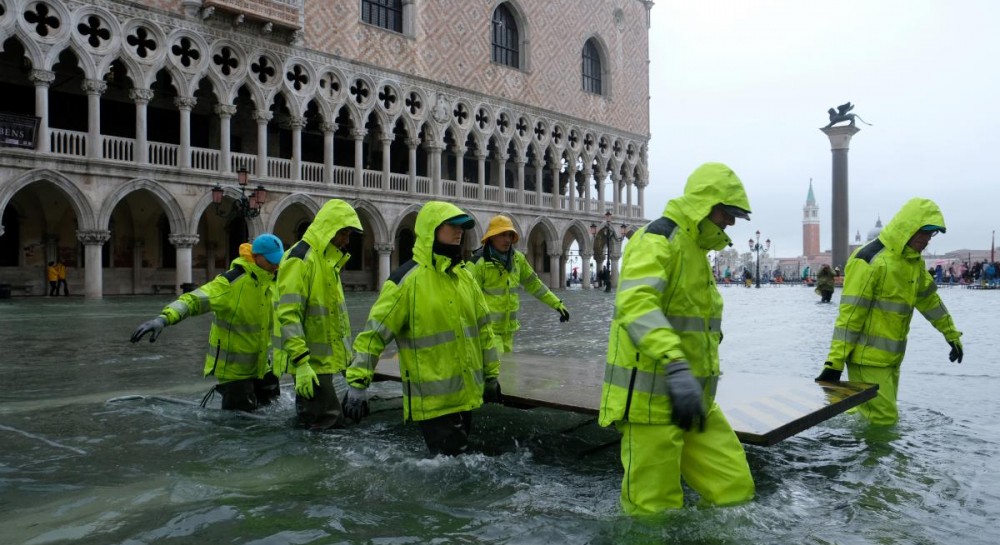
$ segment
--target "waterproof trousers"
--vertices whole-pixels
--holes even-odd
[[[629,515],[648,515],[683,507],[684,500],[681,478],[702,497],[702,503],[714,505],[731,505],[748,501],[754,497],[755,487],[743,448],[718,405],[713,402],[706,419],[704,431],[693,430],[686,432],[673,424],[635,424],[621,420],[616,425],[621,434],[621,458],[624,471],[621,496],[622,509]]]
[[[848,363],[847,366],[849,381],[878,384],[878,391],[876,397],[864,403],[857,407],[857,412],[872,424],[882,426],[891,426],[898,422],[897,398],[900,373],[900,367],[883,367],[871,366]]]
[[[335,387],[333,374],[317,374],[319,384],[314,386],[313,397],[309,399],[296,395],[295,401],[298,426],[314,431],[321,431],[327,429],[345,427],[346,421],[340,400]]]
[[[434,456],[441,454],[448,456],[453,456],[465,453],[468,445],[472,417],[470,411],[464,411],[417,422],[429,451]]]

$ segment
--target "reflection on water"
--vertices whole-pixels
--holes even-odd
[[[900,386],[902,422],[893,429],[872,429],[846,414],[770,448],[747,447],[759,497],[747,505],[723,509],[699,509],[692,493],[686,509],[642,521],[622,517],[618,510],[620,471],[613,433],[597,428],[583,416],[542,409],[527,411],[491,406],[475,413],[474,455],[428,459],[417,429],[401,422],[400,393],[397,384],[376,384],[376,413],[360,427],[320,435],[292,429],[293,401],[288,380],[279,403],[255,415],[237,415],[196,407],[213,381],[199,377],[209,318],[194,318],[166,330],[156,344],[130,345],[131,328],[161,308],[166,298],[121,298],[94,302],[35,299],[0,300],[0,343],[5,357],[0,369],[0,521],[4,543],[427,543],[847,543],[953,543],[997,543],[1000,539],[994,516],[1000,509],[1000,479],[993,459],[998,451],[998,337],[994,332],[998,293],[953,289],[941,291],[964,334],[965,364],[949,364],[947,343],[916,315]],[[755,289],[725,288],[723,371],[812,380],[823,361],[836,311],[805,288],[785,287]],[[517,350],[579,359],[581,366],[602,365],[613,296],[599,291],[562,291],[573,321],[561,325],[555,312],[530,298],[523,300],[523,331],[516,340]],[[374,294],[349,294],[353,326],[361,327]]]

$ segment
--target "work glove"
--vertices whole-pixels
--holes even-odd
[[[963,347],[961,341],[957,339],[953,341],[949,341],[949,345],[951,346],[951,350],[949,356],[949,361],[961,363],[963,358]]]
[[[570,318],[570,315],[568,311],[565,306],[560,306],[557,310],[560,315],[560,323],[568,322]]]
[[[370,414],[369,404],[368,400],[369,396],[368,390],[348,385],[348,389],[343,399],[342,403],[344,415],[358,423]]]
[[[295,388],[296,394],[306,399],[311,399],[314,395],[314,386],[319,385],[319,380],[315,372],[308,363],[305,363],[296,368],[295,377]]]
[[[817,382],[840,382],[842,373],[841,370],[832,369],[832,362],[825,362],[821,374],[814,379]]]
[[[702,396],[702,386],[692,374],[686,361],[680,360],[666,364],[667,386],[671,404],[673,422],[684,431],[690,431],[696,424],[700,431],[704,431],[705,418],[706,416]]]
[[[495,377],[485,379],[483,398],[484,403],[503,403],[502,394],[500,385],[498,379]]]
[[[132,343],[136,343],[147,333],[151,333],[149,340],[154,343],[167,324],[166,318],[161,315],[153,319],[143,323],[135,329],[130,339]]]

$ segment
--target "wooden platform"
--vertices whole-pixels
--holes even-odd
[[[862,383],[844,382],[836,384],[819,384],[810,379],[766,376],[741,373],[724,373],[719,383],[717,400],[742,443],[770,446],[875,397],[878,385]],[[500,380],[505,404],[520,408],[545,407],[597,416],[599,410],[601,386],[604,370],[604,362],[583,366],[581,361],[547,356],[516,353],[503,355]],[[376,380],[400,380],[397,358],[393,356],[381,360],[376,370]]]

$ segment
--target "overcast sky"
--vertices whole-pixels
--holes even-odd
[[[879,216],[886,223],[909,198],[920,196],[932,199],[941,207],[949,231],[933,240],[928,250],[935,253],[966,248],[988,250],[993,230],[1000,230],[1000,44],[1000,0],[658,0],[653,8],[650,35],[650,184],[645,195],[646,217],[656,218],[668,200],[680,194],[689,172],[705,161],[720,161],[730,165],[745,183],[753,211],[751,222],[740,221],[728,231],[741,251],[754,230],[771,239],[777,257],[792,257],[802,254],[802,215],[811,177],[821,215],[821,249],[829,250],[831,242],[831,152],[828,138],[818,129],[828,123],[827,109],[849,101],[856,105],[854,112],[871,124],[852,138],[849,155],[849,230],[851,243],[859,229],[863,238]]]

